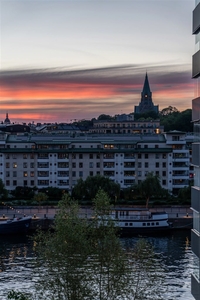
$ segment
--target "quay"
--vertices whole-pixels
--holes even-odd
[[[18,207],[11,207],[13,208],[5,207],[0,207],[0,221],[13,218],[13,217],[32,216],[31,229],[32,231],[36,230],[38,226],[44,230],[46,230],[53,224],[55,216],[58,211],[58,207],[43,206],[45,207],[33,207],[22,206]],[[179,206],[175,206],[171,207],[159,207],[149,208],[149,211],[154,212],[161,212],[165,211],[169,217],[169,222],[172,223],[174,229],[191,229],[193,225],[193,215],[192,211],[189,206],[185,207]],[[86,218],[90,218],[93,214],[93,210],[89,207],[81,207],[79,213],[80,217]]]

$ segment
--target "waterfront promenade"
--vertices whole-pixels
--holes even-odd
[[[58,209],[57,207],[46,206],[36,207],[29,207],[25,206],[21,207],[14,207],[10,208],[5,206],[0,208],[0,219],[11,218],[15,217],[20,217],[24,215],[31,216],[34,218],[39,218],[41,219],[46,218],[53,219],[57,213]],[[148,209],[152,212],[159,212],[164,211],[168,213],[169,219],[191,218],[192,218],[192,211],[188,205],[188,207],[174,206],[172,207],[162,207],[150,208]],[[81,207],[80,210],[80,216],[86,217],[90,218],[93,214],[93,210],[91,208],[87,207]]]

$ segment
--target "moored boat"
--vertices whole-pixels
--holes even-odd
[[[0,235],[11,234],[18,234],[25,233],[29,230],[31,222],[32,217],[30,216],[24,216],[26,217],[15,218],[7,220],[0,221]]]
[[[152,234],[163,234],[167,232],[169,232],[172,227],[168,220],[168,214],[165,212],[151,212],[147,209],[139,208],[123,208],[119,207],[121,208],[116,208],[112,210],[112,217],[114,217],[117,224],[121,231],[122,236],[123,235],[140,235],[145,234],[143,235]]]

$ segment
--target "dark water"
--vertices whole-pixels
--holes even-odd
[[[190,287],[191,278],[190,280],[193,264],[193,255],[191,251],[190,240],[190,231],[182,231],[180,232],[176,232],[169,236],[165,237],[148,237],[147,240],[153,245],[154,249],[160,260],[164,264],[165,268],[164,274],[162,274],[165,278],[165,283],[167,290],[164,295],[165,300],[195,300],[190,293],[191,285]],[[33,254],[31,241],[25,237],[15,237],[5,238],[0,237],[0,300],[7,300],[6,294],[12,289],[20,291],[29,291],[33,288],[35,276],[33,269],[34,256]],[[122,239],[124,243],[128,243],[130,246],[135,244],[137,238]]]

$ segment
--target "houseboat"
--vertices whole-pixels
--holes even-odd
[[[165,212],[151,212],[147,209],[139,208],[114,208],[111,213],[112,219],[115,219],[117,225],[120,229],[121,235],[147,235],[156,234],[160,235],[169,232],[172,227],[168,220],[168,214]]]

